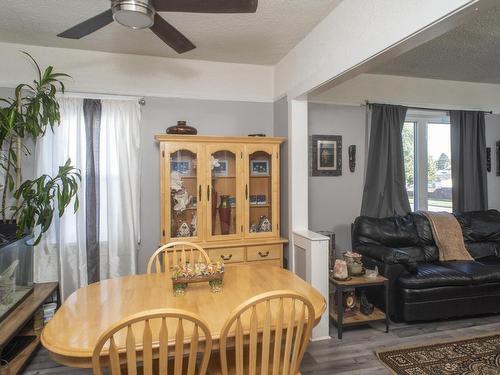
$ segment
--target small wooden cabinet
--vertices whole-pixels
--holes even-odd
[[[184,240],[197,243],[206,249],[213,261],[221,259],[228,265],[246,262],[261,262],[282,266],[283,256],[283,244],[288,242],[279,235],[280,204],[279,189],[280,179],[280,145],[284,139],[273,137],[225,137],[178,135],[158,135],[154,138],[160,144],[161,208],[161,243]]]

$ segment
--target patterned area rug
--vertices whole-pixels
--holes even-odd
[[[376,353],[378,357],[394,374],[403,375],[500,375],[500,335],[493,335],[491,336],[474,338],[422,346],[408,347],[403,349],[381,350]]]

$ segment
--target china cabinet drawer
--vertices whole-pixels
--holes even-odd
[[[264,245],[262,246],[255,246],[247,247],[247,261],[267,260],[272,259],[281,259],[282,245]]]
[[[211,249],[208,251],[210,259],[214,262],[220,261],[221,260],[225,263],[244,262],[244,247],[237,247],[235,248],[231,248]]]

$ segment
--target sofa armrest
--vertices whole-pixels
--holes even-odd
[[[357,246],[355,251],[359,253],[364,256],[374,259],[389,265],[394,264],[399,264],[404,266],[411,272],[415,272],[417,263],[414,258],[405,251],[401,249],[396,248],[392,248],[380,245],[360,245],[362,246]]]

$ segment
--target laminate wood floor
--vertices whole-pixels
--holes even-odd
[[[375,323],[369,326],[345,328],[342,341],[337,339],[337,332],[335,327],[331,327],[332,339],[323,341],[310,343],[302,364],[302,374],[324,375],[328,374],[345,375],[366,375],[391,374],[375,356],[374,351],[385,347],[426,344],[433,341],[448,340],[500,332],[500,315],[464,319],[458,319],[426,323],[404,324],[392,324],[389,334],[384,332],[384,325],[380,323]],[[61,366],[51,360],[46,350],[42,348],[37,352],[23,373],[27,375],[84,375],[92,374],[90,370],[73,369]]]

